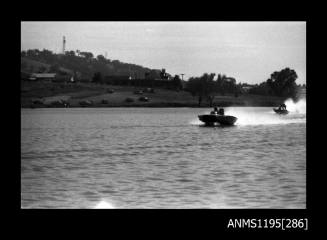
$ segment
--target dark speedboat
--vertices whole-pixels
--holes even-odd
[[[280,114],[287,114],[290,112],[288,110],[284,109],[274,108],[273,111],[274,109],[275,113]]]
[[[235,121],[236,123],[237,118],[233,116],[223,115],[216,113],[210,113],[212,114],[198,115],[200,121],[204,122],[205,124],[209,126],[213,126],[217,124],[217,123],[221,125],[234,125]]]

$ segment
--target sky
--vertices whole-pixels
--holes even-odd
[[[21,50],[36,49],[48,49],[58,54],[62,49],[62,37],[66,36],[66,50],[77,50],[91,52],[96,56],[101,54],[112,60],[118,60],[122,62],[131,63],[154,69],[160,69],[165,68],[167,72],[173,75],[184,73],[184,81],[193,76],[200,76],[204,73],[221,73],[236,79],[237,83],[260,83],[267,80],[274,71],[279,71],[286,67],[294,69],[298,75],[297,84],[306,84],[306,22],[300,22],[130,22],[21,22]]]

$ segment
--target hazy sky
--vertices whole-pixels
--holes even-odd
[[[137,64],[146,67],[158,69],[165,68],[171,75],[185,73],[184,79],[194,76],[199,76],[205,73],[222,73],[236,78],[237,82],[258,83],[267,80],[272,72],[287,67],[294,69],[298,74],[297,83],[306,83],[306,22],[301,22],[21,22],[21,50],[34,49],[47,49],[59,53],[62,48],[62,37],[66,36],[66,50],[77,50],[92,52],[95,56],[107,53],[107,58],[124,62]]]

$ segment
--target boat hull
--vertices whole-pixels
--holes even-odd
[[[283,110],[274,108],[273,111],[274,109],[275,113],[280,114],[288,114],[289,113],[288,110]]]
[[[198,116],[200,121],[204,122],[207,125],[214,125],[218,123],[218,124],[223,125],[234,125],[235,121],[236,123],[237,118],[233,116],[224,115],[212,114],[207,114],[205,115],[200,115]]]

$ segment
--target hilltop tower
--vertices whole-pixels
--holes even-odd
[[[66,40],[64,35],[63,37],[63,43],[62,50],[62,54],[65,54],[65,50]]]

